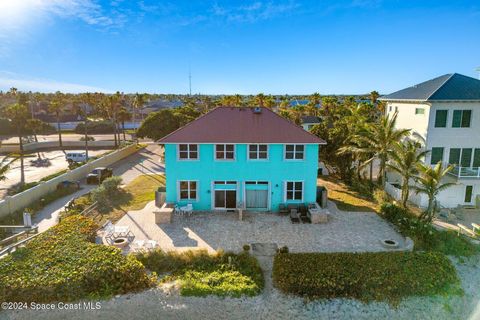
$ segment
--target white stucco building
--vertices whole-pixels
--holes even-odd
[[[379,98],[387,103],[386,112],[390,117],[398,110],[396,127],[411,129],[413,135],[422,142],[426,149],[431,151],[426,158],[426,162],[433,165],[441,161],[445,164],[456,164],[455,169],[451,172],[446,180],[454,182],[456,185],[440,193],[438,199],[442,207],[456,207],[460,205],[475,206],[480,206],[480,80],[455,73],[441,76]],[[423,207],[428,203],[425,196],[418,197],[414,194],[411,200]],[[388,178],[390,182],[399,182],[396,176],[389,173]]]

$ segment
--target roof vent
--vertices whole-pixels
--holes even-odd
[[[256,107],[253,109],[253,113],[257,114],[261,114],[262,113],[262,109],[260,107]]]

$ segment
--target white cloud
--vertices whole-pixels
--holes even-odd
[[[271,19],[281,15],[290,14],[301,6],[295,0],[290,0],[288,1],[267,1],[269,2],[256,1],[246,5],[235,7],[222,7],[217,4],[214,5],[212,9],[213,14],[218,17],[224,17],[227,21],[234,22],[254,22]]]
[[[65,82],[61,82],[49,79],[32,78],[7,71],[0,71],[0,90],[7,91],[13,86],[21,91],[44,92],[51,92],[60,91],[66,93],[93,92],[102,92],[109,93],[113,91],[92,86]]]

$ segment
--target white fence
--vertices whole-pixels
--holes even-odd
[[[401,196],[402,192],[401,189],[396,187],[392,184],[388,182],[386,182],[385,187],[385,191],[397,201],[401,201]],[[422,206],[422,201],[421,196],[415,193],[414,191],[410,190],[409,197],[409,201],[418,206]]]
[[[12,213],[23,208],[40,199],[47,194],[56,190],[57,185],[61,182],[66,180],[73,181],[79,180],[86,177],[85,176],[90,172],[97,167],[108,166],[136,152],[138,147],[135,145],[130,145],[128,146],[97,159],[71,171],[45,182],[40,182],[40,184],[32,188],[12,196],[8,196],[3,200],[0,201],[0,218],[7,216]]]
[[[35,151],[39,149],[59,148],[59,143],[56,139],[55,141],[46,141],[29,143],[24,145],[24,152]],[[100,140],[98,141],[89,141],[88,144],[89,147],[103,148],[109,148],[114,147],[115,143],[113,140]],[[7,145],[0,145],[0,153],[5,153],[20,152],[19,144],[11,144]],[[64,147],[84,149],[85,147],[85,141],[71,141],[67,140],[62,142]]]

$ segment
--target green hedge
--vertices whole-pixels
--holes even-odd
[[[424,222],[415,217],[407,210],[392,204],[387,203],[382,205],[380,212],[383,217],[397,227],[402,234],[411,238],[414,240],[416,250],[424,250],[441,252],[448,255],[461,256],[471,256],[480,252],[480,247],[471,243],[470,241],[462,236],[458,236],[456,232],[452,231],[441,231],[437,230],[430,224]]]
[[[87,128],[88,134],[113,134],[114,130],[114,127],[111,121],[89,121],[91,122],[87,122]],[[74,132],[78,134],[83,134],[85,131],[84,123],[79,123],[75,128]]]
[[[139,254],[137,257],[147,268],[159,274],[169,274],[162,279],[168,281],[178,280],[181,286],[181,294],[187,296],[205,296],[211,294],[221,296],[229,296],[238,297],[243,295],[254,296],[262,291],[264,284],[264,280],[262,271],[256,259],[247,252],[238,254],[221,252],[212,255],[203,250],[195,251],[188,251],[180,253],[157,250],[152,252]]]
[[[417,295],[421,296],[452,293],[461,293],[460,283],[455,269],[448,259],[442,254],[437,253],[407,252],[381,252],[379,253],[281,253],[275,256],[273,270],[273,277],[274,285],[285,293],[291,293],[310,298],[354,298],[365,302],[374,301],[386,301],[395,305],[404,297]]]
[[[119,249],[93,243],[95,239],[97,227],[91,219],[81,216],[72,216],[65,219],[59,224],[33,239],[24,247],[0,260],[0,301],[45,302],[78,300],[83,298],[102,297],[145,289],[151,286],[154,280],[148,276],[142,264],[132,256],[124,256]]]

